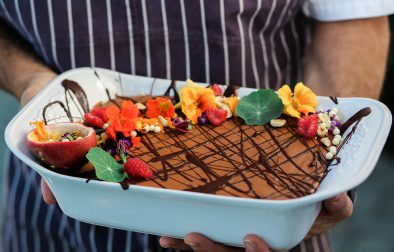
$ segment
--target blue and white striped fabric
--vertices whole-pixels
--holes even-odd
[[[260,88],[277,88],[284,83],[294,84],[301,79],[301,69],[307,38],[306,25],[307,19],[300,10],[304,0],[117,0],[0,0],[0,17],[6,21],[28,41],[42,60],[56,71],[61,72],[77,67],[90,66],[102,67],[133,74],[172,79],[183,80],[189,78],[201,82],[246,86]],[[157,237],[96,226],[77,221],[65,216],[58,206],[47,206],[41,199],[39,175],[12,155],[9,162],[4,204],[3,243],[5,251],[161,251]],[[330,246],[326,235],[321,235],[302,243],[291,251],[330,251]],[[320,1],[309,1],[315,4]]]

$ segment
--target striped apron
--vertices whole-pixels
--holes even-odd
[[[301,64],[305,49],[307,20],[299,10],[303,0],[121,0],[34,0],[0,0],[0,17],[6,21],[27,41],[32,45],[35,51],[43,61],[59,73],[76,67],[91,66],[102,67],[126,73],[162,78],[183,80],[189,78],[199,82],[218,83],[259,88],[277,88],[284,83],[294,84],[301,79]],[[14,156],[10,155],[7,166],[8,170],[4,203],[3,251],[172,251],[168,249],[161,249],[158,243],[158,237],[97,226],[79,222],[64,215],[58,206],[48,206],[41,199],[39,176]],[[330,251],[330,245],[325,234],[303,242],[290,251]]]

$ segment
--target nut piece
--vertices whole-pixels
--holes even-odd
[[[159,126],[154,126],[153,132],[156,133],[160,133],[161,129]]]
[[[335,135],[334,139],[332,141],[333,145],[339,145],[341,143],[342,139],[341,135]]]
[[[340,133],[340,132],[339,128],[335,127],[334,131],[333,129],[333,134],[335,135],[339,135]]]
[[[168,127],[168,122],[167,121],[163,116],[159,115],[158,118],[158,120],[163,127]]]
[[[286,120],[284,119],[273,119],[270,121],[270,125],[273,127],[282,127],[286,124]]]
[[[144,104],[140,103],[136,103],[135,106],[136,106],[138,110],[145,110],[146,108],[146,106]]]
[[[329,152],[333,154],[334,155],[336,155],[337,151],[337,148],[334,146],[332,146],[329,148]]]
[[[329,138],[325,137],[323,138],[321,138],[320,141],[327,147],[329,147],[331,144],[331,140],[330,142]]]

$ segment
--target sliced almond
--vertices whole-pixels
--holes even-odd
[[[144,104],[140,103],[136,103],[135,106],[136,106],[138,110],[145,110],[146,108],[146,106]]]
[[[273,127],[282,127],[286,124],[286,120],[284,119],[273,119],[270,121],[270,125]]]

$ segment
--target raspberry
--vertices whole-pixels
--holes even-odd
[[[109,119],[106,113],[106,109],[104,108],[96,108],[89,112],[96,116],[100,118],[105,124]]]
[[[216,108],[208,107],[206,111],[205,112],[207,117],[211,124],[218,126],[222,125],[226,120],[227,115],[227,111],[223,109],[219,108]]]
[[[86,124],[93,127],[98,128],[102,128],[104,123],[102,119],[99,117],[90,112],[89,112],[84,115],[84,116]]]
[[[313,138],[317,132],[318,128],[318,124],[319,120],[318,116],[315,114],[312,115],[303,117],[298,119],[297,126],[297,133],[302,136],[306,138]]]
[[[221,87],[217,84],[213,84],[211,87],[211,88],[214,92],[215,97],[216,96],[218,96],[222,95],[222,91]]]
[[[105,123],[109,120],[107,115],[106,114],[106,109],[104,108],[96,108],[91,111],[85,114],[84,117],[87,125],[92,126],[98,128],[102,128],[104,123]]]
[[[131,177],[145,178],[147,179],[152,177],[153,176],[153,172],[145,162],[138,158],[129,158],[124,165],[124,169],[128,176]]]

